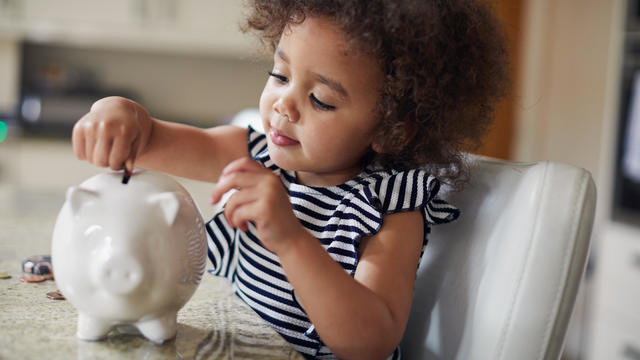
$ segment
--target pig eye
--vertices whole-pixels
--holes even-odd
[[[90,240],[97,238],[102,232],[103,231],[103,227],[99,225],[91,225],[85,230],[83,236],[84,234],[85,239]]]

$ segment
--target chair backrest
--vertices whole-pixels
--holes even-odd
[[[405,359],[559,359],[568,323],[586,263],[595,208],[595,186],[589,173],[583,169],[553,162],[513,163],[483,158],[472,158],[471,181],[462,192],[446,194],[445,199],[462,210],[460,218],[451,224],[434,227],[419,269],[410,319],[401,346]]]

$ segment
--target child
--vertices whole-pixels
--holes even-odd
[[[436,197],[440,184],[429,172],[454,183],[465,176],[461,150],[477,144],[491,120],[494,103],[503,92],[506,68],[502,36],[487,6],[468,0],[390,1],[254,1],[246,27],[258,31],[274,51],[274,63],[258,105],[266,135],[251,129],[222,126],[205,130],[154,119],[138,103],[115,97],[98,100],[74,128],[72,142],[77,158],[115,169],[138,166],[217,183],[211,197],[215,204],[227,190],[236,189],[223,210],[206,225],[213,274],[229,278],[235,292],[306,358],[400,358],[399,346],[409,314],[416,271],[431,225],[449,222],[458,217],[458,210]]]

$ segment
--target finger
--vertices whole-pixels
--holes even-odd
[[[224,210],[225,217],[226,217],[228,222],[232,227],[236,227],[241,224],[233,221],[235,211],[240,208],[257,200],[256,191],[245,190],[234,193],[229,199],[225,205]]]
[[[228,223],[230,220],[233,224],[237,224],[233,227],[236,227],[243,231],[248,231],[248,224],[252,221],[255,225],[257,219],[256,217],[258,213],[257,210],[260,206],[254,200],[253,202],[249,202],[237,208],[229,218],[225,213]]]
[[[110,152],[108,160],[108,166],[113,170],[118,170],[122,169],[123,165],[126,160],[129,153],[125,140],[121,137],[116,137],[113,141]]]
[[[93,163],[98,166],[107,166],[109,165],[108,161],[110,154],[112,146],[112,140],[104,136],[100,136],[96,142],[93,152]]]
[[[142,151],[142,147],[140,145],[140,137],[138,136],[134,138],[133,139],[130,148],[130,153],[125,164],[126,169],[130,172],[133,172],[135,161]]]
[[[226,175],[222,176],[219,180],[214,189],[211,196],[211,200],[212,204],[217,203],[224,194],[230,190],[235,189],[241,189],[250,187],[255,185],[261,179],[255,174],[248,174],[245,172],[236,172]]]
[[[134,169],[134,167],[135,157],[134,157],[127,160],[126,161],[124,166],[127,172],[132,173]]]
[[[96,132],[92,124],[87,123],[83,125],[84,129],[85,137],[85,154],[89,162],[93,164],[93,151],[95,144],[96,138]]]
[[[265,170],[265,168],[261,166],[258,162],[247,157],[237,159],[229,163],[223,170],[221,174],[221,177],[229,174],[234,172],[243,171],[256,171]]]
[[[109,163],[113,170],[119,170],[124,167],[131,172],[133,168],[133,160],[135,157],[135,144],[136,146],[135,138],[122,126],[119,133],[117,133],[113,143]]]
[[[230,163],[224,168],[211,197],[211,203],[213,204],[217,203],[226,192],[232,189],[238,189],[247,185],[247,181],[251,184],[256,182],[257,177],[252,176],[248,178],[243,178],[244,181],[238,182],[238,176],[244,176],[242,175],[236,175],[248,172],[254,172],[252,173],[261,172],[264,174],[272,174],[268,170],[263,167],[257,162],[247,157],[235,160]]]
[[[73,128],[72,135],[72,142],[73,150],[76,156],[80,160],[86,160],[85,147],[85,134],[83,130],[82,123],[78,122]]]

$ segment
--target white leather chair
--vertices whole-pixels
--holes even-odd
[[[596,192],[592,178],[586,170],[554,162],[516,163],[471,156],[471,181],[462,192],[445,195],[446,199],[461,210],[461,217],[453,223],[433,227],[429,242],[419,268],[411,314],[401,345],[404,359],[461,359],[496,360],[559,359],[569,320],[586,263],[595,209]],[[248,109],[237,114],[231,123],[238,126],[251,125],[258,130],[262,127],[258,109]]]
[[[589,173],[582,169],[554,162],[512,163],[472,156],[471,181],[462,192],[449,194],[443,198],[461,209],[461,217],[454,223],[434,227],[418,272],[412,311],[401,347],[405,359],[476,359],[487,360],[510,359],[556,359],[560,357],[566,330],[586,263],[595,208],[595,186]]]

